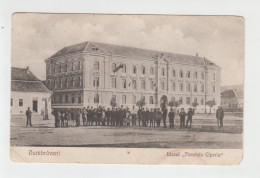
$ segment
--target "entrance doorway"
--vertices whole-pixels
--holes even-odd
[[[33,104],[32,102],[33,106],[33,111],[37,113],[38,111],[38,100],[33,100]]]

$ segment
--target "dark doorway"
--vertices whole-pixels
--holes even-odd
[[[33,110],[34,112],[38,112],[38,101],[37,100],[33,100]]]

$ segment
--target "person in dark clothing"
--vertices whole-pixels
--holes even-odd
[[[114,126],[115,126],[116,120],[116,115],[115,108],[112,108],[111,115],[111,125]]]
[[[160,127],[160,125],[162,118],[162,113],[159,107],[157,110],[157,127]]]
[[[140,107],[137,113],[138,117],[138,122],[140,128],[141,120],[142,122],[143,113],[141,108]]]
[[[193,108],[189,108],[187,115],[188,116],[187,119],[186,124],[186,126],[187,128],[190,121],[190,129],[192,125],[192,117],[194,113],[195,112],[191,109]]]
[[[182,109],[181,107],[181,111],[179,112],[180,120],[180,128],[184,128],[185,126],[185,118],[186,114],[183,107]]]
[[[32,113],[30,109],[30,108],[29,106],[26,112],[27,121],[26,122],[26,128],[28,126],[32,127],[31,118]]]
[[[169,118],[170,128],[173,128],[174,130],[174,120],[175,114],[173,110],[174,109],[171,109],[168,115]]]
[[[109,107],[106,112],[107,126],[111,125],[111,112]]]
[[[145,112],[144,110],[143,113],[143,127],[147,127],[147,123],[149,118],[149,110],[147,107]]]
[[[148,126],[153,127],[154,115],[153,109],[151,109],[149,113],[149,119],[150,125]]]
[[[85,108],[84,107],[82,114],[83,126],[87,126],[87,112]]]
[[[62,128],[65,127],[64,120],[65,122],[65,112],[61,112],[61,126]]]
[[[136,126],[137,114],[138,111],[134,108],[136,107],[134,105],[131,112],[132,116],[132,126]]]
[[[218,128],[222,128],[223,126],[224,111],[223,110],[221,106],[219,106],[216,112],[216,116]]]
[[[163,111],[162,115],[164,128],[166,128],[166,122],[167,112],[168,112],[166,107],[162,109],[164,110],[161,111]]]

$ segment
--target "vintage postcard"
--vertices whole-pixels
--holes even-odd
[[[240,164],[243,158],[244,45],[244,18],[237,16],[186,16],[164,15],[126,15],[96,14],[55,14],[33,13],[15,13],[12,17],[12,29],[10,119],[10,159],[17,162],[116,164],[126,164],[233,165]]]

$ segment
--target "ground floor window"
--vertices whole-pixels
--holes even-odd
[[[19,99],[19,106],[23,106],[23,99]]]
[[[95,94],[94,101],[94,103],[99,103],[99,95],[97,94]]]

